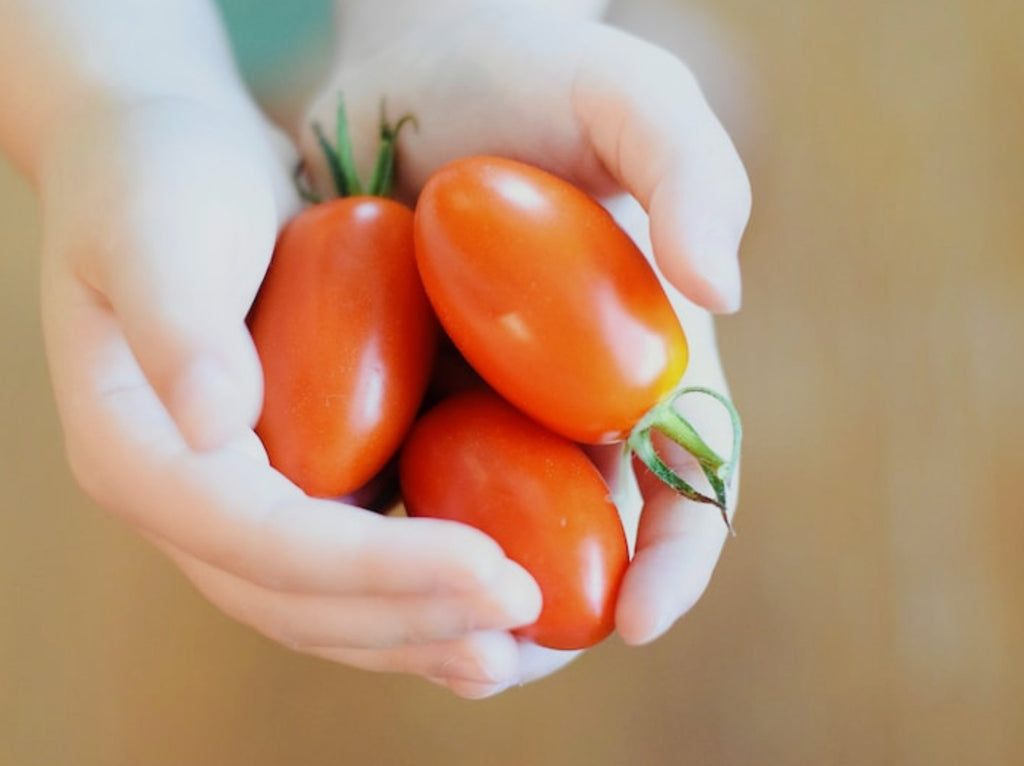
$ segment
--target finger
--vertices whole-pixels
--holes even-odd
[[[201,109],[176,102],[147,105],[112,124],[87,124],[84,129],[104,134],[94,140],[116,146],[115,160],[93,151],[92,165],[71,173],[88,177],[89,188],[55,191],[48,207],[71,219],[59,248],[74,261],[75,272],[111,306],[141,368],[191,447],[206,449],[217,445],[254,423],[262,399],[259,361],[243,322],[272,253],[279,214],[274,181],[264,167],[265,158],[227,124]],[[60,195],[93,197],[71,204]]]
[[[558,650],[546,648],[529,641],[519,641],[520,654],[518,684],[525,684],[541,679],[565,667],[583,654],[583,650]]]
[[[140,528],[207,563],[265,588],[302,593],[343,594],[492,593],[496,600],[513,604],[541,598],[535,582],[487,536],[465,525],[430,519],[386,518],[332,501],[311,499],[255,455],[250,433],[248,449],[239,448],[238,442],[198,454],[188,448],[139,369],[113,315],[69,275],[55,274],[49,270],[44,313],[54,386],[65,427],[68,456],[79,482],[100,504]]]
[[[454,30],[439,54],[437,40],[409,39],[408,51],[390,49],[352,71],[341,71],[312,109],[313,119],[332,127],[339,93],[345,94],[358,163],[366,167],[371,159],[381,94],[373,83],[388,82],[387,98],[394,115],[412,112],[419,120],[420,130],[403,134],[399,142],[401,170],[406,192],[414,192],[440,164],[470,153],[495,153],[522,159],[566,177],[599,196],[624,187],[648,209],[659,264],[669,280],[697,304],[716,311],[734,311],[740,304],[738,246],[750,212],[750,184],[734,146],[687,67],[668,52],[611,27],[566,22],[550,15],[505,17],[470,19]],[[315,179],[325,189],[326,168],[312,134],[306,129],[300,139]]]
[[[616,627],[626,644],[644,644],[657,638],[697,603],[707,587],[728,534],[728,529],[718,509],[711,505],[694,502],[677,494],[635,460],[638,482],[644,501],[637,534],[636,552],[622,581],[616,613]],[[715,448],[728,443],[730,427],[728,417],[697,404],[693,399],[683,410],[686,417],[696,424]],[[655,446],[668,464],[682,477],[695,486],[701,486],[702,473],[694,458],[666,439],[657,438]],[[734,481],[729,498],[730,519],[736,504],[736,485]]]
[[[304,650],[309,654],[362,669],[379,672],[415,674],[444,685],[461,696],[472,698],[488,696],[505,688],[518,677],[519,648],[514,638],[506,632],[494,631],[479,631],[459,640],[380,650],[323,647],[315,647]]]
[[[495,599],[490,593],[383,597],[376,595],[329,596],[288,593],[266,589],[211,566],[162,541],[158,546],[176,563],[199,591],[229,616],[286,646],[300,650],[309,646],[379,649],[457,639],[478,630],[506,630],[537,619],[539,605],[535,600],[510,605]]]
[[[708,105],[693,75],[682,62],[660,48],[608,28],[596,28],[586,47],[574,85],[573,102],[580,125],[604,166],[647,210],[651,219],[651,235],[659,267],[673,284],[697,304],[714,311],[734,311],[739,307],[741,290],[738,260],[739,244],[750,214],[751,196],[747,175],[731,140]]]
[[[727,535],[726,529],[716,509],[684,500],[667,490],[658,492],[648,500],[641,518],[637,553],[623,580],[616,615],[617,628],[625,643],[635,645],[650,642],[660,636],[696,604],[706,589]]]
[[[672,491],[634,458],[634,470],[642,504],[636,538],[635,553],[623,581],[617,606],[616,626],[623,639],[628,644],[646,643],[658,637],[697,602],[709,583],[728,531],[717,507],[688,500]],[[690,361],[682,385],[703,386],[727,394],[728,390],[717,352],[713,317],[669,286],[666,292],[687,333]],[[714,450],[726,458],[734,449],[731,420],[725,410],[710,397],[694,394],[679,400],[679,409]],[[654,445],[667,464],[692,486],[704,488],[706,480],[695,458],[670,441],[654,433]],[[649,238],[643,226],[644,216],[634,200],[625,197],[614,200],[610,210],[648,256],[651,251]],[[734,512],[739,481],[734,477],[728,493],[729,515]],[[633,507],[637,497],[623,494],[627,507]]]
[[[487,590],[512,604],[541,601],[536,585],[523,569],[509,560],[491,539],[468,526],[436,520],[384,517],[336,502],[296,496],[282,477],[269,470],[253,470],[252,462],[226,449],[199,456],[188,452],[160,469],[164,476],[147,476],[147,466],[138,466],[135,482],[151,500],[146,517],[137,519],[159,535],[214,565],[267,588],[296,593],[403,595],[407,594],[470,594]],[[169,482],[176,483],[176,497],[156,500],[152,492],[165,490]]]

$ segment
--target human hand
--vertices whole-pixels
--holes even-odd
[[[691,343],[691,364],[685,382],[726,391],[709,311],[733,311],[741,302],[737,250],[749,214],[750,192],[745,173],[730,141],[683,64],[668,53],[611,28],[493,2],[459,16],[419,18],[401,31],[401,23],[389,18],[390,29],[399,29],[387,43],[343,57],[303,124],[332,125],[339,93],[344,96],[358,161],[369,165],[383,97],[391,117],[414,114],[420,129],[405,132],[400,139],[400,194],[411,201],[428,176],[445,162],[466,154],[500,154],[551,170],[603,200],[655,261],[666,281]],[[707,585],[728,532],[717,510],[684,499],[641,470],[638,479],[642,505],[635,555],[621,588],[616,619],[618,632],[628,644],[641,644],[657,638],[697,601]],[[682,400],[680,409],[702,430],[711,445],[727,453],[732,427],[713,400],[696,397]],[[551,672],[577,656],[521,643],[519,681],[528,681]],[[300,138],[316,186],[329,188],[329,176],[310,133]],[[667,445],[661,445],[670,464],[687,480],[700,478],[700,467]],[[591,451],[613,483],[618,482],[608,450]]]
[[[78,481],[96,502],[138,530],[174,561],[203,595],[229,615],[288,647],[357,667],[424,675],[467,696],[478,696],[515,675],[518,649],[505,630],[533,620],[540,607],[536,584],[490,540],[475,530],[435,521],[385,518],[338,502],[310,499],[271,467],[252,427],[260,407],[261,372],[244,320],[268,265],[279,224],[297,208],[289,177],[295,151],[253,111],[227,114],[182,97],[166,97],[84,110],[51,140],[38,175],[43,213],[42,303],[47,350],[70,463]]]

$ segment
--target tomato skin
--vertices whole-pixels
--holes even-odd
[[[396,202],[379,197],[350,197],[311,206],[290,221],[281,232],[268,272],[249,316],[250,329],[261,360],[264,377],[264,404],[256,430],[267,450],[271,464],[311,496],[334,497],[354,492],[375,476],[398,449],[415,416],[429,379],[438,328],[418,278],[413,253],[412,210]]]
[[[630,556],[621,522],[602,476],[577,444],[553,433],[523,415],[491,391],[477,388],[454,396],[420,417],[400,453],[399,476],[408,515],[441,518],[469,524],[492,537],[511,559],[523,566],[536,580],[544,597],[542,611],[536,623],[514,631],[517,635],[554,649],[582,649],[600,642],[613,631],[617,593]]]
[[[645,413],[674,390],[689,361],[686,337],[649,261],[603,207],[573,185],[536,168],[506,159],[479,156],[456,160],[431,176],[421,194],[415,212],[416,258],[424,286],[442,326],[471,365],[502,396],[545,426],[575,441],[596,444],[622,440]]]

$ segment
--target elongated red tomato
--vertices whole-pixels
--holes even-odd
[[[628,562],[628,549],[622,525],[603,478],[578,445],[545,429],[510,406],[489,389],[475,389],[451,397],[421,417],[410,434],[400,456],[399,469],[402,492],[409,515],[448,519],[468,524],[490,535],[510,557],[532,574],[542,591],[543,605],[538,621],[516,633],[552,649],[581,649],[597,643],[612,633],[617,592]]]
[[[427,293],[444,328],[470,364],[503,397],[551,429],[578,442],[605,443],[624,439],[644,414],[670,394],[681,380],[689,358],[685,335],[652,267],[628,236],[596,201],[560,178],[521,163],[495,157],[472,157],[451,162],[428,181],[417,203],[415,225],[417,263]]]
[[[398,449],[416,414],[428,382],[438,328],[416,272],[413,251],[413,215],[407,207],[385,198],[364,196],[338,199],[308,208],[286,225],[280,235],[270,267],[250,315],[250,327],[262,364],[265,383],[264,406],[256,429],[274,466],[312,496],[334,497],[355,491],[373,477]]]

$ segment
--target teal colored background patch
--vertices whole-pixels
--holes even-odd
[[[223,17],[240,67],[249,84],[273,81],[282,71],[294,68],[312,51],[322,50],[332,35],[332,0],[300,0],[296,2],[282,2],[278,0],[216,0]]]

